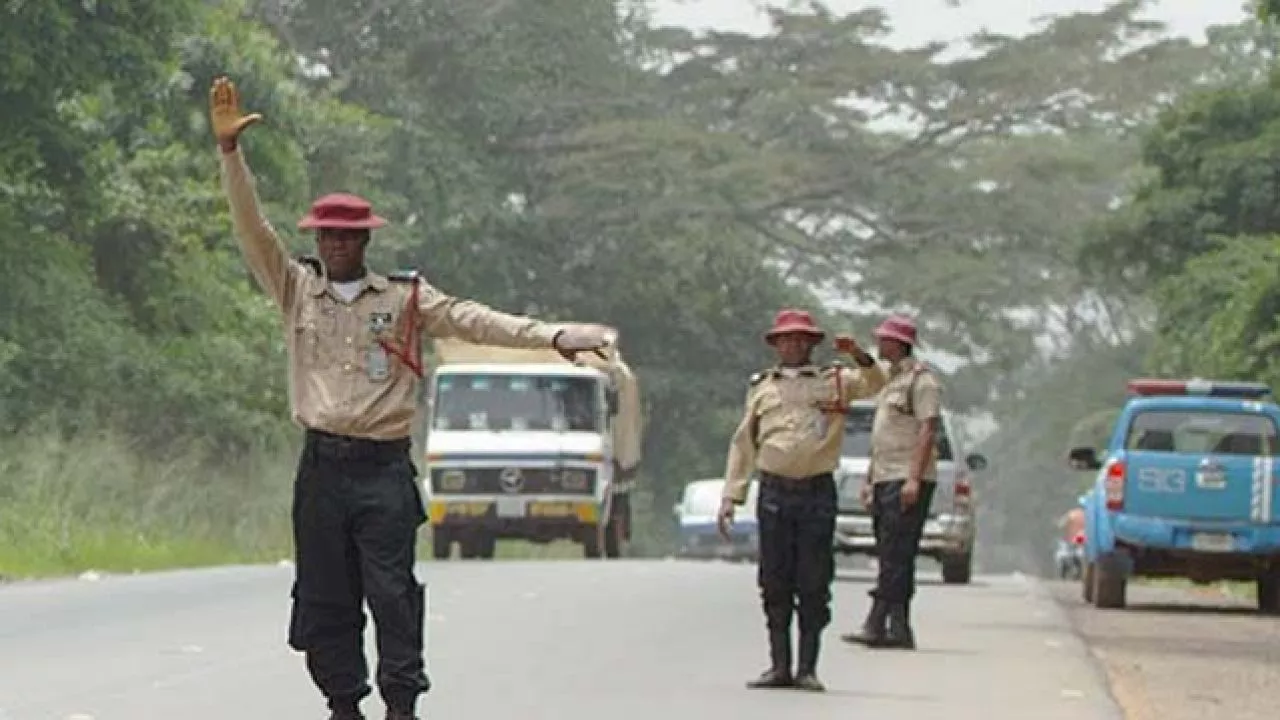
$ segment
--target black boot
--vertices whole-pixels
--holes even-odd
[[[769,636],[771,667],[755,679],[748,682],[747,687],[752,689],[763,688],[777,688],[792,687],[794,683],[791,671],[791,640],[789,631],[771,631]]]
[[[816,675],[816,668],[820,647],[820,635],[816,633],[802,633],[799,642],[799,662],[794,684],[797,688],[813,692],[822,692],[826,689]]]
[[[358,701],[342,698],[344,699],[334,699],[329,702],[331,711],[330,720],[365,720],[364,716],[360,710]]]
[[[841,640],[848,643],[870,646],[877,646],[884,641],[886,634],[885,624],[889,611],[889,605],[878,598],[873,598],[873,603],[860,631],[842,635]]]
[[[916,646],[914,635],[910,625],[909,601],[893,605],[890,609],[888,619],[888,629],[884,643],[879,647],[914,650]]]

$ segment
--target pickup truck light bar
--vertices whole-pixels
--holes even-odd
[[[1260,399],[1272,394],[1271,388],[1266,383],[1239,381],[1213,381],[1200,379],[1182,380],[1148,379],[1134,379],[1127,384],[1128,394],[1143,396],[1181,396],[1188,395],[1248,399]]]

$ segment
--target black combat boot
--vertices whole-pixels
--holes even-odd
[[[820,647],[820,635],[816,633],[802,633],[799,642],[799,662],[794,684],[799,689],[814,692],[825,692],[825,687],[816,676],[816,668]]]
[[[329,703],[331,711],[329,720],[365,720],[364,716],[360,710],[357,702],[345,700],[334,700]]]
[[[873,598],[873,603],[860,631],[842,635],[841,640],[848,643],[865,645],[871,647],[876,647],[884,642],[886,635],[885,625],[889,612],[889,604],[878,598]]]
[[[780,632],[771,632],[769,636],[771,663],[771,667],[755,679],[748,682],[747,687],[752,689],[765,688],[777,688],[792,687],[794,682],[791,672],[791,645],[790,634],[787,630]]]
[[[910,625],[909,610],[910,602],[894,604],[890,609],[888,619],[888,629],[884,641],[877,647],[914,650],[916,646],[914,635]]]

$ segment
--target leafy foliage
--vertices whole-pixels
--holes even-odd
[[[1211,240],[1212,235],[1272,235],[1274,86],[1198,94],[1165,113],[1143,147],[1137,140],[1159,113],[1194,87],[1247,83],[1266,75],[1275,31],[1254,22],[1214,30],[1209,48],[1170,38],[1139,16],[1144,2],[1123,0],[1101,12],[1053,18],[1024,38],[980,33],[959,56],[943,44],[897,50],[885,44],[889,17],[875,8],[839,16],[822,5],[772,11],[770,31],[760,36],[656,27],[639,2],[552,0],[537,3],[356,0],[100,0],[74,3],[30,0],[5,7],[0,37],[0,179],[0,244],[9,281],[0,290],[0,422],[18,439],[51,426],[70,438],[105,426],[147,462],[189,445],[202,461],[287,452],[290,445],[282,338],[274,310],[255,288],[234,248],[205,117],[208,81],[219,72],[236,77],[248,108],[266,115],[244,143],[270,218],[299,252],[310,238],[287,231],[312,196],[341,189],[365,194],[394,223],[374,239],[376,265],[418,267],[440,288],[511,311],[616,324],[644,389],[649,431],[643,477],[654,507],[667,507],[685,479],[718,474],[749,374],[770,359],[759,337],[776,309],[838,295],[858,301],[855,311],[818,313],[831,330],[865,330],[886,309],[917,313],[927,347],[965,363],[947,382],[956,409],[990,412],[1002,428],[992,440],[992,539],[1022,544],[1066,493],[1053,471],[1062,439],[1082,416],[1105,410],[1118,381],[1146,356],[1140,337],[1152,299],[1162,308],[1153,363],[1170,373],[1202,367],[1238,374],[1273,372],[1259,357],[1273,340],[1270,263],[1237,277],[1229,269],[1275,252],[1270,239]],[[1147,280],[1115,284],[1115,273],[1131,268],[1152,282],[1181,275],[1215,303],[1195,304],[1172,278],[1146,298]],[[1146,179],[1129,204],[1101,226],[1142,160]],[[1194,337],[1214,339],[1213,364],[1178,348]]]

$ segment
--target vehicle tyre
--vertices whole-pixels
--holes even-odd
[[[483,531],[474,531],[463,534],[459,539],[460,551],[460,557],[464,559],[485,559],[485,549],[492,546],[493,538]]]
[[[1264,614],[1273,615],[1280,614],[1280,566],[1268,568],[1257,580],[1257,602],[1259,611]]]
[[[1092,603],[1094,598],[1095,564],[1086,561],[1081,576],[1082,599],[1087,603]]]
[[[433,559],[438,560],[446,560],[450,559],[454,539],[449,529],[442,527],[434,527],[431,534],[432,550]]]
[[[601,554],[600,540],[597,527],[591,526],[584,529],[582,533],[582,539],[584,558],[591,559],[595,559],[600,558]]]
[[[1094,569],[1093,600],[1096,607],[1104,609],[1123,609],[1126,605],[1127,579],[1124,574],[1120,558],[1113,554],[1100,556]]]
[[[622,536],[624,529],[616,519],[605,528],[604,547],[604,553],[607,558],[612,559],[616,559],[622,557],[622,550],[623,540]]]
[[[945,584],[967,584],[971,583],[972,567],[972,553],[965,553],[964,555],[944,557],[942,564],[942,577]]]
[[[475,541],[476,543],[477,557],[481,559],[490,560],[494,559],[496,554],[496,545],[497,537],[491,534],[482,532],[478,534]]]

